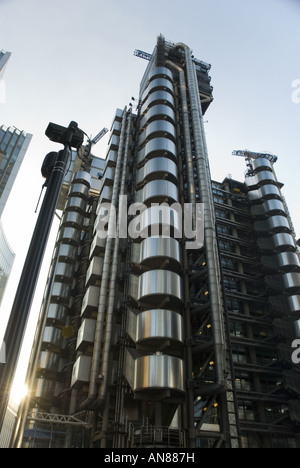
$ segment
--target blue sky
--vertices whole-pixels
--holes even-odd
[[[300,78],[300,0],[137,0],[0,0],[0,49],[11,51],[12,55],[4,75],[6,87],[6,102],[0,105],[0,124],[13,125],[35,135],[18,177],[3,218],[3,224],[17,257],[10,289],[14,289],[36,219],[34,211],[42,183],[40,168],[44,155],[56,147],[43,135],[50,120],[65,126],[73,119],[89,134],[94,135],[104,126],[109,127],[116,108],[128,105],[132,96],[138,97],[139,83],[147,63],[133,55],[134,48],[152,52],[159,34],[174,42],[184,42],[192,48],[195,57],[212,65],[211,72],[214,100],[205,117],[212,176],[221,181],[229,172],[235,178],[243,180],[245,168],[244,160],[230,156],[233,150],[246,148],[255,151],[268,151],[280,156],[276,165],[278,178],[285,183],[284,191],[299,238],[300,236],[299,176],[300,138],[300,104],[292,101],[293,82]],[[105,157],[107,141],[106,136],[95,149],[96,155]],[[4,304],[5,312],[9,310],[9,300]],[[38,290],[42,290],[44,276]],[[37,310],[40,298],[35,302]],[[11,217],[12,211],[19,216]]]

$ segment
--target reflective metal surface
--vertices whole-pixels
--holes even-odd
[[[159,301],[162,299],[159,297],[154,297],[163,295],[166,296],[172,296],[182,302],[183,298],[182,281],[180,276],[174,272],[163,270],[153,270],[144,273],[139,277],[138,294],[138,300],[146,299],[150,301]]]
[[[84,320],[83,320],[81,325],[78,331],[77,339],[76,348],[79,351],[83,351],[89,344],[93,344],[94,339],[95,335],[95,330],[96,320],[90,319],[86,319]]]
[[[60,325],[65,322],[68,312],[68,308],[63,306],[59,304],[50,304],[47,311],[47,317],[48,321],[52,320],[55,324],[55,322]]]
[[[86,278],[86,283],[85,283],[87,287],[94,284],[95,282],[101,278],[102,274],[104,258],[103,257],[99,257],[95,256],[92,260],[87,271]]]
[[[154,157],[167,157],[177,162],[177,152],[176,145],[171,140],[159,137],[160,138],[155,138],[146,143],[145,147],[141,150],[139,152],[138,158],[138,162],[141,163],[144,159],[148,160]]]
[[[148,75],[149,80],[150,80],[156,77],[160,77],[160,76],[168,78],[172,81],[173,80],[173,76],[172,72],[169,68],[163,67],[155,67],[153,68],[152,68]]]
[[[167,90],[171,93],[173,94],[173,84],[169,79],[162,77],[157,77],[152,79],[144,92],[142,96],[142,101],[143,103],[150,93],[156,90]]]
[[[258,247],[262,250],[278,252],[287,251],[295,251],[296,247],[295,242],[291,234],[287,233],[279,233],[267,238],[259,238],[257,242],[258,243]]]
[[[63,216],[62,221],[62,226],[67,227],[73,227],[76,229],[81,229],[83,224],[84,218],[83,214],[81,212],[73,211],[66,211]]]
[[[147,110],[149,108],[153,105],[158,104],[166,104],[173,108],[174,110],[175,106],[175,102],[172,94],[166,90],[165,91],[159,90],[151,93],[148,97],[144,103],[141,108],[141,114],[144,114]]]
[[[285,291],[288,291],[289,294],[295,294],[300,293],[300,272],[296,272],[292,273],[287,273],[283,275],[282,274],[283,282],[283,286]]]
[[[253,159],[251,162],[252,165],[254,170],[258,172],[259,171],[264,170],[268,170],[272,171],[272,167],[270,162],[268,159],[264,158],[260,158],[256,159]]]
[[[172,209],[172,207],[162,207],[157,206],[146,209],[141,215],[141,232],[144,237],[148,237],[148,232],[152,227],[152,233],[158,230],[160,226],[171,227],[174,231],[174,237],[181,238],[182,234],[182,218],[177,210]],[[170,232],[165,234],[170,238]]]
[[[68,306],[71,294],[71,286],[72,285],[59,282],[55,282],[52,289],[51,296],[51,300],[52,302],[56,302],[65,306]]]
[[[255,216],[264,216],[285,215],[285,209],[283,204],[280,200],[274,199],[270,200],[268,200],[261,204],[252,206],[250,210],[252,215]]]
[[[42,339],[43,345],[44,347],[46,343],[51,349],[51,345],[58,346],[62,340],[62,334],[60,329],[53,326],[46,326],[44,329],[43,337]]]
[[[51,373],[55,373],[57,372],[59,367],[60,355],[49,351],[42,351],[40,354],[39,359],[37,365],[37,372],[41,371],[42,370],[47,370],[51,372]]]
[[[168,267],[172,269],[174,262],[178,263],[178,268],[181,269],[181,250],[179,242],[175,239],[171,238],[155,237],[149,237],[143,241],[140,245],[140,263],[147,265],[152,268],[157,268],[162,267],[162,261],[168,258],[172,265],[168,264]]]
[[[141,128],[145,127],[145,125],[153,120],[159,119],[163,118],[174,123],[175,123],[175,113],[173,109],[169,106],[165,104],[157,104],[148,109],[141,121]]]
[[[59,261],[69,263],[73,265],[76,263],[77,257],[77,253],[78,249],[77,246],[75,246],[68,244],[58,244],[55,250],[54,257],[52,257],[56,259]]]
[[[280,191],[279,190],[277,186],[268,184],[259,189],[251,191],[248,194],[250,201],[257,201],[263,199],[261,200],[275,199],[273,198],[281,199]]]
[[[80,242],[81,232],[81,231],[76,229],[67,227],[68,228],[61,229],[58,237],[58,241],[59,241],[66,244],[70,244],[76,246],[78,246]]]
[[[71,387],[73,387],[77,384],[79,384],[89,382],[90,375],[91,369],[92,358],[88,356],[80,355],[77,359],[73,367],[71,382]]]
[[[91,182],[91,176],[88,172],[84,171],[77,171],[76,173],[75,171],[72,181],[72,183],[77,183],[84,184],[89,187]]]
[[[96,312],[98,308],[98,304],[100,291],[100,288],[96,286],[90,286],[87,290],[85,294],[82,302],[81,313],[82,316],[89,316],[93,313],[91,312]]]
[[[75,183],[70,186],[69,193],[68,195],[71,196],[77,196],[85,199],[85,201],[88,197],[89,193],[89,188],[87,185],[80,183]]]
[[[86,206],[86,200],[82,199],[84,198],[76,197],[70,197],[67,202],[66,207],[66,211],[77,211],[83,214],[85,214]]]
[[[168,339],[183,342],[183,319],[181,315],[174,311],[163,309],[153,309],[137,313],[129,310],[127,326],[127,330],[132,339],[137,343],[141,341],[157,339],[157,338]]]
[[[179,358],[173,356],[165,355],[159,353],[151,356],[142,356],[135,359],[127,351],[126,356],[125,375],[133,391],[153,390],[154,389],[169,389],[181,392],[184,392],[184,380],[183,361]]]
[[[262,264],[267,268],[272,269],[276,271],[287,272],[300,271],[300,264],[299,259],[297,254],[293,252],[283,252],[276,255],[270,256],[262,256]]]
[[[141,190],[136,193],[136,202],[140,202],[145,204],[156,203],[161,203],[165,201],[172,204],[179,201],[179,195],[177,186],[170,181],[166,180],[154,180],[147,183]]]
[[[174,161],[170,160],[171,159],[160,157],[159,157],[148,160],[144,166],[137,171],[137,184],[140,184],[143,180],[147,181],[164,178],[166,177],[176,183],[178,174],[177,173],[177,166]]]
[[[174,141],[176,140],[176,133],[175,128],[173,124],[167,121],[161,120],[155,120],[149,123],[145,129],[141,134],[139,138],[139,146],[143,145],[146,140],[150,140],[152,138],[159,137],[163,137],[168,138]]]
[[[274,172],[266,171],[260,171],[262,172],[258,172],[255,176],[248,177],[245,178],[245,182],[246,186],[250,189],[257,186],[259,187],[263,185],[268,184],[272,181],[275,185],[276,183],[276,179],[273,173]]]
[[[294,296],[289,296],[287,299],[288,303],[288,307],[291,314],[295,316],[295,318],[299,319],[300,317],[300,295],[292,295]]]
[[[73,282],[74,274],[74,267],[72,264],[68,263],[58,262],[55,269],[54,276],[54,281],[62,282],[63,283],[67,283],[71,284]]]
[[[254,223],[254,227],[257,232],[261,232],[278,233],[290,232],[290,226],[286,217],[282,216],[273,216],[264,221],[258,221]]]

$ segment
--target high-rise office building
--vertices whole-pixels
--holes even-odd
[[[111,136],[99,191],[90,192],[90,174],[82,169],[74,173],[65,204],[28,372],[31,398],[23,406],[19,443],[26,447],[159,447],[178,448],[300,447],[300,372],[292,358],[292,343],[299,334],[297,321],[300,317],[300,262],[291,220],[274,170],[275,156],[245,152],[248,167],[245,182],[227,178],[222,182],[211,181],[203,121],[203,117],[213,98],[208,64],[196,59],[187,45],[170,43],[160,36],[152,55],[139,53],[150,60],[140,86],[139,104],[135,113],[130,109],[117,110],[111,129]]]
[[[0,52],[0,79],[2,79],[5,68],[9,59],[12,53],[2,50]]]
[[[12,53],[1,50],[0,53],[0,104],[3,103],[5,103],[6,97],[6,90],[5,83],[3,79],[3,75],[8,61]]]
[[[32,135],[19,130],[14,127],[10,127],[8,128],[1,124],[0,129],[0,217],[1,217],[11,190],[31,140]],[[8,242],[1,223],[0,232],[0,302],[2,300],[5,288],[14,260],[15,256]]]

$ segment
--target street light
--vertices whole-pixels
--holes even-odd
[[[79,129],[77,123],[72,121],[67,128],[53,123],[50,123],[46,130],[46,134],[50,140],[64,145],[64,149],[56,153],[52,153],[52,167],[48,168],[46,186],[47,188],[33,234],[24,265],[4,337],[4,341],[6,353],[6,362],[0,365],[0,432],[2,427],[9,399],[18,359],[22,344],[28,318],[37,282],[48,239],[61,190],[63,180],[68,168],[72,147],[77,149],[82,145],[84,137],[84,132]]]

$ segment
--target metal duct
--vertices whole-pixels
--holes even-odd
[[[225,357],[225,334],[223,320],[223,310],[221,284],[221,278],[219,268],[219,258],[215,225],[214,208],[208,159],[206,152],[205,136],[203,130],[203,118],[194,68],[189,47],[184,44],[178,43],[175,48],[182,48],[185,53],[186,67],[193,129],[197,168],[201,202],[204,203],[204,220],[205,242],[207,260],[209,291],[210,289],[210,306],[213,325],[215,357],[216,379],[215,384],[207,385],[207,390],[215,393],[225,391],[225,376],[224,372],[226,368]]]

